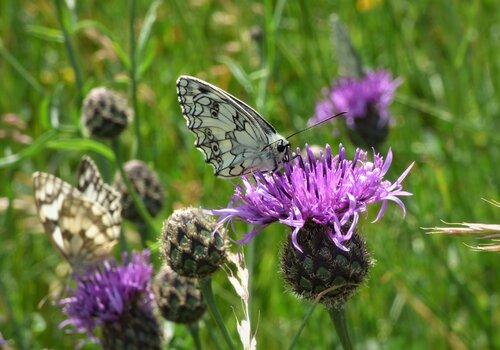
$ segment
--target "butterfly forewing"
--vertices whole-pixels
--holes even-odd
[[[94,161],[89,156],[83,156],[80,162],[77,173],[77,189],[88,199],[96,202],[108,210],[111,217],[113,226],[116,226],[118,231],[121,224],[121,194],[111,186],[105,183],[104,182]]]
[[[223,177],[234,177],[250,173],[258,170],[263,171],[275,170],[283,161],[283,155],[276,152],[277,141],[288,146],[288,141],[276,133],[275,129],[254,110],[243,102],[219,88],[194,77],[182,76],[177,81],[178,99],[189,129],[196,134],[195,146],[204,153],[205,161],[213,165],[216,175]]]
[[[116,226],[108,210],[95,201],[85,197],[83,193],[69,184],[50,174],[37,172],[33,176],[33,181],[37,211],[45,230],[53,243],[74,268],[81,268],[92,264],[109,256],[112,248],[116,244],[119,233],[119,226]]]

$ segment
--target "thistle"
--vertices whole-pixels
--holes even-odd
[[[91,90],[86,97],[83,103],[82,116],[82,123],[87,133],[92,137],[104,139],[113,139],[119,136],[133,119],[133,112],[129,107],[126,99],[116,92],[103,87],[98,87]]]
[[[156,173],[150,169],[144,162],[137,160],[131,160],[124,164],[124,170],[133,187],[141,199],[150,215],[154,217],[160,212],[163,207],[164,201],[164,191]],[[122,216],[127,219],[138,224],[142,223],[142,218],[134,204],[132,196],[128,192],[127,188],[119,174],[117,174],[114,183],[115,188],[121,193]]]
[[[293,161],[286,163],[283,172],[257,173],[243,179],[243,187],[237,187],[232,200],[233,207],[213,211],[219,218],[219,225],[237,218],[255,226],[240,242],[247,243],[270,223],[279,222],[293,229],[283,248],[281,263],[285,281],[298,296],[309,300],[320,301],[327,307],[345,350],[351,348],[345,321],[345,303],[363,281],[371,264],[371,260],[361,236],[356,229],[361,213],[366,212],[369,205],[377,203],[383,204],[375,220],[379,220],[384,215],[389,201],[393,201],[405,211],[404,203],[398,197],[411,195],[402,189],[402,182],[412,168],[411,164],[394,183],[384,179],[392,160],[391,150],[385,159],[378,154],[374,154],[373,160],[369,161],[367,152],[357,149],[353,160],[347,160],[344,147],[340,147],[339,154],[334,156],[328,144],[325,150],[316,157],[310,147],[306,146],[306,156],[302,156],[299,148]]]
[[[375,222],[382,218],[390,201],[394,202],[405,212],[405,207],[399,197],[412,195],[402,189],[402,182],[409,172],[413,164],[409,166],[393,184],[384,178],[392,161],[392,150],[389,151],[385,160],[380,154],[374,153],[373,161],[369,161],[367,152],[357,149],[353,160],[347,159],[345,150],[341,145],[338,155],[333,155],[328,144],[324,152],[317,159],[310,148],[306,146],[307,157],[302,157],[300,149],[296,151],[297,156],[294,161],[285,164],[284,172],[266,173],[257,173],[248,177],[243,177],[243,186],[237,187],[229,208],[211,211],[219,218],[219,225],[237,218],[254,226],[254,229],[242,238],[241,243],[246,243],[261,232],[263,228],[274,222],[279,222],[292,228],[291,240],[293,245],[298,251],[302,251],[298,238],[299,231],[309,222],[323,226],[322,232],[341,250],[349,251],[345,245],[352,237],[361,213],[366,212],[370,204],[382,203]]]
[[[198,279],[180,276],[167,265],[165,265],[156,277],[153,286],[156,302],[161,313],[164,318],[170,321],[187,324],[196,322],[204,315],[206,308],[199,286]]]
[[[384,142],[388,135],[391,117],[388,109],[393,100],[395,91],[401,83],[400,79],[393,80],[388,72],[381,70],[382,71],[370,72],[360,78],[343,78],[339,79],[332,89],[325,94],[325,98],[317,104],[314,117],[310,119],[309,124],[317,123],[327,119],[337,113],[346,112],[345,118],[349,136],[352,142],[357,146],[365,148],[377,148]]]
[[[214,219],[208,214],[197,208],[185,208],[176,210],[164,223],[162,233],[161,242],[163,255],[168,263],[176,272],[182,276],[201,278],[209,276],[217,270],[226,261],[226,251],[227,247],[226,234],[224,229],[217,230],[217,225]]]
[[[161,349],[161,333],[152,308],[153,295],[151,287],[152,267],[149,262],[149,252],[145,252],[133,254],[129,261],[125,253],[122,258],[124,265],[119,265],[113,260],[106,261],[101,268],[94,269],[75,277],[77,286],[72,292],[70,297],[62,300],[63,312],[69,317],[61,326],[71,325],[79,332],[94,336],[98,333],[95,328],[101,327],[99,340],[104,349]]]

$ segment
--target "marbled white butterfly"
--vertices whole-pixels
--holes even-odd
[[[275,129],[253,109],[243,102],[219,88],[201,80],[190,76],[180,76],[177,81],[177,89],[178,99],[189,129],[196,134],[195,146],[204,153],[205,161],[214,167],[215,175],[222,177],[235,177],[251,173],[255,171],[274,171],[290,158],[290,144],[287,139],[277,133]]]
[[[46,232],[55,246],[76,270],[92,264],[109,256],[113,247],[116,243],[120,233],[121,215],[120,194],[110,186],[104,183],[94,162],[89,157],[83,156],[78,171],[78,183],[76,188],[53,175],[41,172],[34,172],[33,177],[34,194],[38,214]]]

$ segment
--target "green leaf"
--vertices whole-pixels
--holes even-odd
[[[38,82],[30,72],[26,69],[24,67],[7,49],[3,44],[1,37],[0,39],[0,55],[6,62],[10,64],[15,71],[24,79],[25,79],[28,84],[38,92],[42,94],[44,93],[44,89],[42,85]]]
[[[97,141],[91,139],[81,138],[63,138],[51,141],[47,145],[47,147],[52,149],[59,150],[71,151],[88,152],[95,152],[100,154],[109,160],[109,161],[114,162],[115,158],[113,151],[109,147],[104,144]]]
[[[3,158],[0,158],[0,170],[9,166],[14,166],[26,159],[33,157],[46,150],[46,144],[52,139],[56,137],[58,132],[57,130],[49,130],[36,139],[32,144],[16,154],[13,154]]]
[[[42,130],[46,130],[51,128],[50,117],[51,101],[51,97],[50,95],[46,95],[42,100],[39,105],[38,110],[39,108],[39,119]]]
[[[155,54],[155,50],[153,49],[152,45],[147,45],[147,49],[139,67],[138,74],[138,78],[142,77],[155,60],[156,56]]]
[[[139,59],[142,55],[148,41],[151,35],[152,28],[157,18],[157,10],[159,6],[163,3],[163,0],[156,0],[150,6],[144,20],[144,23],[139,34],[137,50],[137,56]]]
[[[223,56],[218,60],[227,66],[233,75],[236,79],[243,87],[248,94],[253,96],[254,92],[253,86],[249,77],[249,76],[239,64],[228,56]]]
[[[423,113],[425,113],[437,118],[438,119],[445,122],[453,122],[454,116],[448,111],[430,104],[420,99],[411,96],[405,95],[398,93],[395,98],[396,103],[397,102],[415,109]]]
[[[38,25],[28,25],[26,28],[26,32],[34,37],[50,42],[60,43],[64,43],[64,38],[63,34],[60,30]]]

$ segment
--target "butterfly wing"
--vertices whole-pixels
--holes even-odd
[[[287,142],[283,137],[276,133],[275,129],[254,110],[243,102],[219,88],[194,77],[182,76],[177,80],[177,88],[178,98],[183,114],[186,119],[188,128],[196,134],[195,146],[201,150],[204,154],[206,162],[212,164],[216,175],[223,177],[232,177],[244,175],[258,170],[263,171],[275,170],[283,160],[275,154],[274,147],[267,147],[279,141]]]
[[[339,16],[335,14],[331,16],[332,34],[332,42],[338,62],[340,75],[346,77],[362,77],[364,74],[361,59],[353,45],[346,27],[341,23]]]
[[[98,203],[85,197],[80,191],[58,178],[50,174],[40,172],[36,172],[33,176],[35,199],[38,214],[46,232],[53,243],[74,268],[82,268],[109,256],[112,248],[117,241],[119,233],[108,211]]]
[[[80,162],[77,172],[77,189],[87,198],[100,204],[104,208],[108,210],[111,217],[113,225],[119,231],[122,219],[121,214],[121,194],[111,186],[105,183],[104,182],[96,165],[92,159],[87,156],[83,156]]]

